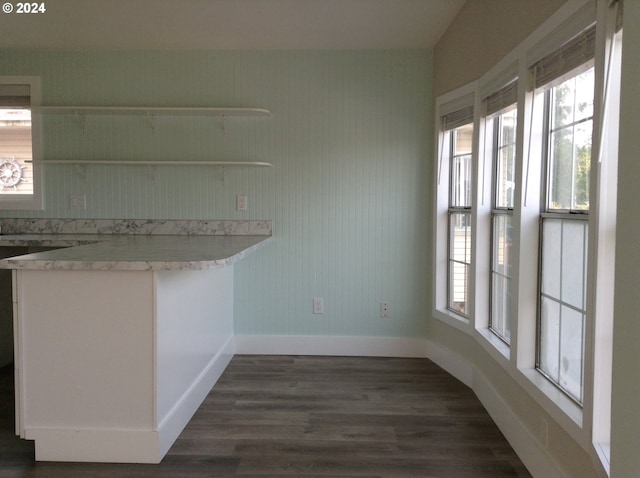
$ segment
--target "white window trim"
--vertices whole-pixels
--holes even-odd
[[[32,109],[31,123],[32,135],[33,183],[33,194],[15,194],[4,196],[0,196],[0,210],[41,210],[44,208],[43,203],[43,193],[42,166],[38,163],[42,158],[42,142],[41,115]],[[40,77],[36,76],[0,76],[0,84],[30,84],[30,98],[32,108],[41,105],[41,86]]]
[[[512,321],[510,325],[511,333],[511,343],[507,344],[499,338],[489,329],[490,299],[491,258],[489,253],[491,245],[491,229],[493,158],[493,117],[487,117],[483,107],[479,120],[479,135],[480,143],[478,149],[480,167],[478,178],[477,212],[475,225],[478,237],[482,241],[477,245],[476,260],[475,267],[479,277],[486,277],[476,286],[474,323],[476,331],[476,338],[486,351],[506,370],[510,370],[515,366],[514,362],[515,338],[517,327]],[[506,56],[486,73],[477,83],[479,101],[499,90],[515,78],[518,78],[518,107],[521,104],[525,90],[522,83],[520,68],[521,59],[517,48]],[[516,135],[516,157],[522,157],[522,147],[523,113],[518,111]],[[514,262],[512,274],[512,311],[510,315],[513,320],[517,309],[516,284],[516,266]],[[516,177],[519,178],[519,162],[516,161]],[[519,183],[514,196],[518,195],[521,188]],[[512,218],[516,220],[515,207]],[[517,238],[513,237],[514,245]],[[513,200],[517,202],[517,196]]]
[[[449,187],[449,166],[450,148],[449,135],[442,129],[441,118],[447,114],[475,104],[476,83],[472,83],[442,96],[436,100],[436,116],[437,134],[436,148],[434,153],[436,158],[435,171],[435,211],[434,221],[436,225],[434,229],[434,262],[436,271],[433,290],[433,316],[466,333],[473,333],[473,324],[469,319],[452,311],[447,307],[448,233]],[[472,178],[477,177],[477,147],[472,152]],[[469,318],[473,316],[473,287],[469,287],[467,301],[472,306],[468,313]],[[477,144],[477,120],[474,120],[473,144]],[[474,275],[474,253],[472,248],[470,275]],[[476,187],[472,188],[472,197],[475,198]],[[474,108],[474,118],[477,118],[477,108]],[[472,225],[474,215],[472,206]]]
[[[596,59],[600,58],[604,67],[597,70],[596,77],[595,112],[602,119],[594,125],[594,151],[596,158],[592,166],[591,187],[598,188],[597,201],[591,206],[592,216],[589,239],[594,245],[593,252],[588,259],[591,264],[587,306],[591,314],[587,321],[585,370],[590,372],[585,378],[585,385],[594,391],[588,398],[592,442],[595,453],[605,469],[610,474],[610,453],[612,349],[613,321],[613,302],[615,270],[615,237],[617,201],[617,162],[607,158],[618,158],[618,140],[620,99],[620,70],[613,67],[621,64],[622,33],[615,38],[617,8],[598,10],[598,22],[606,27],[596,31]],[[603,111],[599,97],[608,103]],[[601,410],[608,410],[609,414],[602,414]],[[608,91],[604,99],[606,87]]]
[[[490,167],[485,173],[484,178],[485,182],[489,181],[489,210],[484,214],[486,223],[489,229],[488,265],[488,278],[487,282],[488,292],[484,295],[488,298],[487,315],[487,329],[495,335],[499,340],[504,342],[508,350],[510,345],[506,343],[492,327],[492,317],[494,304],[492,303],[494,271],[493,266],[495,248],[494,242],[494,220],[499,215],[493,212],[499,210],[501,215],[510,216],[513,223],[514,212],[513,208],[497,208],[495,203],[497,192],[497,175],[498,171],[497,156],[499,152],[493,149],[496,133],[495,129],[498,118],[505,112],[495,114],[490,118],[486,118],[485,127],[491,129],[490,133],[485,130],[485,135],[488,134],[491,141],[491,146],[487,146],[483,148],[485,156],[485,164],[489,163]],[[509,278],[511,290],[513,290],[513,269]],[[508,322],[512,322],[513,310],[509,310]],[[497,142],[498,149],[505,146]],[[515,137],[513,141],[518,141]]]

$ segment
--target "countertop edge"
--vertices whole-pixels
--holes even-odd
[[[213,236],[214,238],[231,237],[250,237],[261,240],[256,243],[246,247],[225,257],[206,260],[150,260],[112,260],[60,259],[48,259],[30,258],[26,255],[11,257],[0,260],[0,269],[31,270],[57,270],[80,271],[165,271],[207,270],[229,266],[272,241],[272,236],[253,236]],[[105,236],[104,238],[62,246],[71,249],[75,247],[97,244],[109,243],[112,236]],[[31,239],[27,243],[19,244],[33,247],[42,246],[54,246],[64,244],[65,240],[56,243],[49,241],[39,242]],[[189,236],[176,236],[177,240]],[[12,242],[9,247],[18,245]],[[0,245],[3,245],[2,240],[0,235]]]

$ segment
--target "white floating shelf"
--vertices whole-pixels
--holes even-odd
[[[43,113],[78,114],[111,115],[124,114],[147,115],[219,116],[230,117],[235,116],[239,117],[243,116],[248,117],[272,117],[270,110],[259,108],[238,108],[216,107],[157,107],[135,106],[40,106],[32,108],[32,111]]]
[[[138,161],[132,160],[42,160],[38,161],[25,161],[35,164],[47,164],[54,165],[58,164],[81,165],[121,165],[144,166],[208,166],[231,167],[273,167],[273,164],[268,162],[248,161],[181,161],[169,160],[165,161],[161,160],[142,160]]]

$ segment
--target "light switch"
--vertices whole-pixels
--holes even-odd
[[[73,210],[86,210],[86,196],[84,195],[71,195],[70,198],[70,208]]]
[[[237,211],[247,211],[247,196],[245,195],[237,195],[236,202],[236,207]]]

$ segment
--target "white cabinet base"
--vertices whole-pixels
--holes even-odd
[[[62,271],[18,270],[16,277],[17,342],[16,347],[17,403],[17,426],[20,436],[35,441],[36,460],[147,463],[159,463],[213,386],[233,355],[233,267],[201,271]]]
[[[226,347],[215,358],[197,382],[187,392],[173,410],[172,414],[157,431],[146,430],[62,429],[29,428],[26,432],[26,438],[35,441],[35,460],[41,461],[100,462],[135,463],[159,463],[187,424],[228,364],[233,355],[233,339],[230,339]]]

